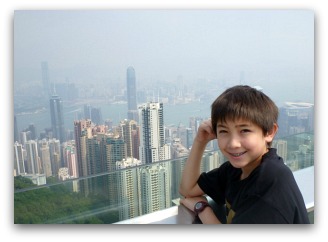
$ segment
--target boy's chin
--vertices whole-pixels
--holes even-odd
[[[239,161],[229,161],[231,165],[235,168],[240,168],[240,169],[245,167],[246,165],[247,167],[247,162]]]

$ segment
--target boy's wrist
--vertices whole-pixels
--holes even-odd
[[[209,203],[206,201],[201,201],[197,202],[194,206],[194,212],[197,217],[200,213],[201,213],[208,207],[210,207]]]
[[[198,139],[195,139],[193,143],[193,147],[194,146],[198,147],[202,149],[204,148],[204,150],[206,146],[208,142],[209,141],[202,141]]]

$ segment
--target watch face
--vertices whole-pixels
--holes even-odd
[[[194,207],[194,211],[196,214],[197,216],[198,214],[198,213],[203,211],[205,208],[206,207],[210,205],[206,202],[204,201],[200,201],[196,203]]]
[[[198,202],[197,202],[195,206],[195,207],[197,210],[201,208],[203,205],[202,203]]]

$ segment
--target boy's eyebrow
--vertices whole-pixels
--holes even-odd
[[[239,124],[236,124],[235,127],[240,128],[244,127],[248,127],[253,126],[249,123],[243,123]],[[227,126],[223,124],[219,124],[218,122],[217,127],[226,128],[227,128]]]

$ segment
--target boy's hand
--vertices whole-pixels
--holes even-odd
[[[217,138],[214,132],[213,131],[212,126],[211,119],[209,119],[200,124],[199,128],[198,129],[195,141],[197,141],[201,143],[206,143],[206,144],[210,141]]]

